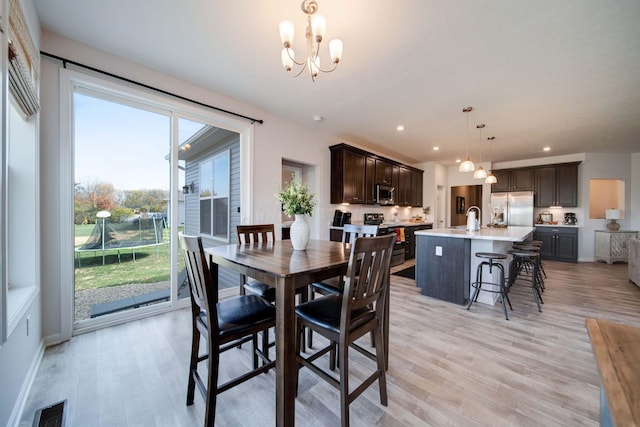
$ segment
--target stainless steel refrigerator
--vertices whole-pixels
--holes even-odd
[[[534,199],[533,192],[506,192],[502,193],[491,193],[490,211],[493,219],[492,222],[500,224],[506,224],[510,226],[533,226],[534,222]]]

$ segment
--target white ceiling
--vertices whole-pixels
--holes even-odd
[[[281,65],[278,22],[286,18],[296,25],[294,48],[299,59],[303,54],[304,15],[300,9],[300,0],[232,0],[135,0],[35,0],[42,28],[186,80],[326,132],[336,140],[360,145],[407,163],[434,161],[450,164],[465,154],[466,118],[461,108],[470,105],[470,154],[473,160],[489,158],[488,136],[495,136],[492,161],[497,162],[584,152],[640,153],[640,0],[440,0],[318,0],[319,12],[327,17],[327,40],[340,37],[344,43],[343,59],[334,73],[320,75],[314,83],[306,72],[296,79],[287,76]],[[329,63],[327,46],[321,51],[324,65]],[[486,123],[481,143],[477,123]],[[313,122],[313,116],[323,116],[323,122]],[[395,131],[398,124],[406,127],[403,133]],[[543,154],[544,145],[552,150]]]

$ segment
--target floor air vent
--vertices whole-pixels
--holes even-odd
[[[66,427],[65,419],[66,417],[65,408],[67,401],[63,400],[50,406],[41,408],[36,411],[34,418],[33,427]]]

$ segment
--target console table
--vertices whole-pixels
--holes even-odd
[[[601,230],[595,230],[595,261],[603,260],[609,264],[618,261],[628,262],[628,252],[627,248],[629,239],[631,238],[638,237],[638,231],[625,231],[621,230],[617,231]]]

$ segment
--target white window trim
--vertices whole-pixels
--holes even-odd
[[[231,235],[230,228],[231,216],[230,212],[231,206],[231,149],[225,149],[216,152],[210,156],[201,160],[199,163],[199,169],[201,169],[203,164],[209,163],[213,164],[215,159],[224,155],[227,157],[227,167],[229,178],[229,187],[227,190],[227,194],[225,197],[216,197],[213,195],[206,197],[199,197],[199,202],[206,199],[211,201],[211,214],[210,223],[211,233],[208,234],[200,232],[199,234],[203,237],[217,241],[228,243]],[[226,239],[213,234],[213,200],[226,198],[228,202],[227,217],[227,232]],[[199,172],[200,177],[203,175]]]
[[[74,88],[83,87],[93,90],[115,94],[149,106],[174,112],[172,136],[177,142],[177,118],[181,117],[194,121],[198,121],[235,132],[240,135],[241,177],[241,210],[250,222],[253,218],[253,170],[253,124],[218,113],[163,95],[152,92],[134,88],[109,80],[77,71],[61,68],[59,75],[60,100],[59,104],[60,124],[60,175],[61,229],[60,250],[61,272],[60,276],[61,296],[61,326],[60,337],[62,341],[70,339],[73,334],[85,332],[131,320],[132,319],[114,317],[112,322],[99,326],[88,323],[86,328],[74,330],[74,309],[73,305],[74,293],[74,253],[68,248],[73,248],[73,199],[74,195],[73,174],[73,98]],[[177,281],[177,261],[171,258],[171,281]],[[171,241],[178,242],[178,227],[172,227]],[[172,185],[171,196],[176,201],[178,196],[178,184]],[[172,158],[178,158],[178,147],[176,142],[171,151]],[[188,305],[189,301],[174,299],[176,305]],[[172,182],[177,183],[177,166],[172,173]],[[178,219],[176,202],[173,218]],[[159,311],[149,312],[140,315],[154,315]]]

